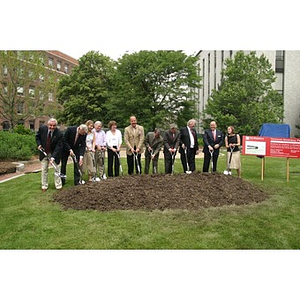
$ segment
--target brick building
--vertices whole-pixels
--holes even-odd
[[[60,109],[60,106],[57,101],[56,91],[58,81],[61,76],[67,76],[71,73],[73,68],[78,65],[78,61],[72,57],[57,50],[51,51],[34,51],[34,53],[41,53],[42,59],[42,68],[45,69],[45,73],[40,73],[37,79],[31,81],[30,79],[22,80],[23,85],[17,87],[17,93],[18,98],[13,107],[17,116],[16,120],[16,124],[22,124],[33,131],[37,131],[40,125],[46,123],[50,117],[54,116],[56,111]],[[9,83],[13,80],[8,67],[4,63],[0,68],[1,71],[0,76],[1,85],[0,86],[0,96],[5,96],[9,91]],[[0,105],[0,130],[9,130],[11,126],[11,123],[9,119],[3,112],[2,106]],[[48,90],[44,90],[43,95],[38,90],[42,83],[47,80],[43,74],[48,74],[46,77],[50,75],[53,81],[53,83]],[[39,102],[41,109],[41,113],[28,113],[31,104],[31,106]],[[22,57],[22,54],[31,52],[29,51],[13,51],[16,53],[16,57]],[[25,71],[26,67],[25,66],[23,72],[24,74],[22,78],[29,76],[31,71],[27,72]],[[3,98],[0,97],[0,104],[3,104]],[[28,61],[24,61],[28,66]]]

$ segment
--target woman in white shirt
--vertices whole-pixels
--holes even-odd
[[[106,132],[106,139],[108,154],[108,176],[111,177],[115,176],[119,176],[119,159],[117,154],[121,151],[120,150],[122,142],[122,136],[121,132],[117,128],[117,122],[115,121],[110,121],[108,125],[110,129],[110,130]],[[113,173],[113,164],[114,166],[114,176]]]
[[[82,171],[85,173],[88,173],[88,180],[91,181],[95,176],[94,154],[95,150],[95,134],[93,130],[94,126],[94,122],[92,120],[88,120],[86,123],[88,130],[86,138],[86,148],[83,159]]]

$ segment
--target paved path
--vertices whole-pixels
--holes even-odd
[[[28,161],[24,161],[18,162],[20,166],[22,164],[24,165],[23,169],[18,170],[14,173],[4,174],[5,175],[0,175],[0,183],[5,182],[12,179],[17,178],[26,174],[32,173],[36,173],[41,171],[41,164],[38,158],[36,157]],[[125,149],[121,149],[120,154],[121,157],[126,158],[126,153]],[[197,158],[202,157],[203,157],[203,153],[201,151],[200,154],[196,156]],[[180,155],[176,155],[176,159],[180,159]],[[72,163],[72,159],[70,157],[69,159],[69,163]],[[162,151],[159,157],[163,157]],[[144,157],[144,156],[145,155],[141,156]]]

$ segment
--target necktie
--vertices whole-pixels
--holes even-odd
[[[216,129],[215,131],[214,129],[213,134],[214,142],[216,139]]]
[[[195,130],[191,130],[191,132],[194,138],[195,141],[196,139],[196,135]]]
[[[76,143],[78,138],[78,132],[77,130],[74,142],[74,147]]]
[[[45,148],[47,154],[51,153],[50,152],[50,148],[51,138],[51,132],[50,130],[47,136],[46,146],[46,150]]]

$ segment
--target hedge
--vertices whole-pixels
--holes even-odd
[[[37,147],[34,135],[25,135],[3,131],[0,131],[0,159],[5,160],[15,159],[18,160],[29,160],[32,156],[37,154]]]

